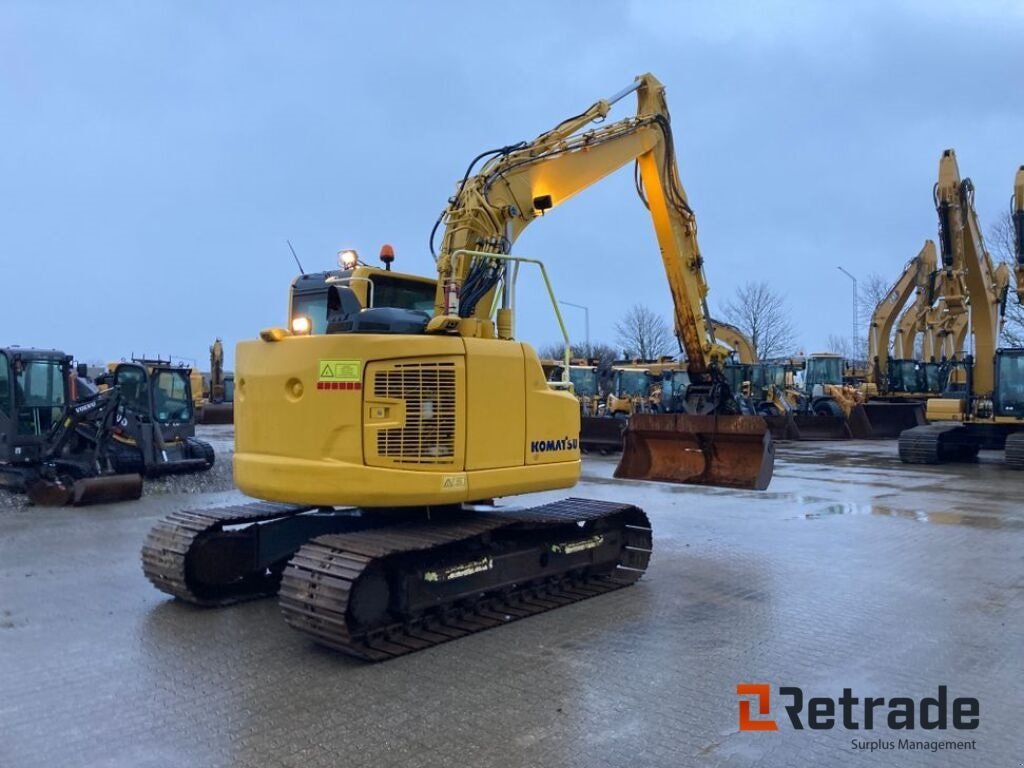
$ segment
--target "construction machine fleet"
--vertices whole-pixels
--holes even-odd
[[[134,499],[141,495],[143,477],[207,469],[215,462],[212,446],[194,437],[194,423],[189,375],[190,369],[163,361],[142,361],[118,364],[93,386],[74,371],[71,356],[59,351],[12,347],[0,350],[0,484],[11,490],[27,492],[32,503],[43,506],[71,504],[78,505]]]
[[[495,497],[572,487],[580,476],[579,404],[564,382],[548,383],[535,351],[514,337],[515,280],[521,266],[541,263],[511,254],[523,228],[618,168],[637,162],[637,188],[652,217],[676,311],[676,325],[688,357],[687,414],[634,414],[616,476],[762,489],[770,480],[774,452],[763,419],[740,415],[718,366],[725,350],[714,341],[703,307],[707,289],[692,210],[679,179],[664,88],[652,75],[648,75],[534,139],[484,152],[470,165],[434,229],[444,226],[430,307],[419,308],[414,291],[398,291],[381,303],[378,271],[365,282],[326,276],[325,318],[292,315],[291,328],[269,328],[237,347],[235,479],[242,492],[265,501],[236,507],[175,513],[153,528],[142,551],[145,574],[158,588],[191,603],[217,605],[278,591],[286,622],[323,644],[369,661],[387,659],[634,583],[647,567],[653,539],[646,514],[635,505],[570,498],[525,510],[487,505]],[[603,125],[613,104],[633,92],[639,100],[635,117]]]
[[[1009,281],[1008,273],[998,271],[986,249],[974,205],[974,188],[969,178],[961,179],[955,152],[949,148],[941,156],[935,198],[939,224],[941,266],[947,306],[965,306],[969,311],[969,324],[973,350],[962,360],[965,384],[927,402],[927,416],[930,424],[904,431],[899,438],[899,454],[902,462],[927,464],[974,460],[981,448],[1005,449],[1007,466],[1024,469],[1024,349],[997,348],[1005,293],[1001,294],[1001,283]],[[1024,175],[1018,170],[1014,188],[1012,215],[1019,217],[1024,193]],[[1015,268],[1018,302],[1024,297],[1024,285],[1021,281],[1022,262],[1018,225]]]

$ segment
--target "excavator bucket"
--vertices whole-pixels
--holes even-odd
[[[925,405],[923,401],[888,402],[873,400],[854,406],[850,415],[851,429],[855,438],[898,438],[903,431],[926,424]]]
[[[762,490],[768,487],[773,472],[774,450],[771,434],[764,419],[758,416],[729,415],[635,414],[630,419],[625,435],[623,452],[614,476],[620,478]]]
[[[142,492],[142,477],[137,474],[119,474],[99,477],[79,479],[69,485],[63,482],[40,479],[29,485],[27,492],[31,503],[38,506],[82,506],[138,499]]]
[[[197,416],[197,422],[204,425],[223,424],[233,424],[234,409],[232,401],[227,403],[205,403],[199,408]]]

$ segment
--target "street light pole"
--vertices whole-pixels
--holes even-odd
[[[859,323],[858,300],[858,290],[857,279],[852,274],[839,265],[837,268],[852,281],[853,291],[853,302],[852,313],[853,323],[852,327],[853,331],[853,349],[855,355],[858,348],[858,340],[860,323]]]
[[[590,346],[589,323],[589,310],[587,306],[560,300],[559,303],[563,305],[581,309],[584,311],[585,317],[585,341],[588,353],[591,351]]]

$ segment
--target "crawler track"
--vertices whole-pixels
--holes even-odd
[[[568,499],[531,509],[505,512],[470,513],[444,522],[418,522],[375,530],[320,536],[301,547],[285,570],[280,589],[280,604],[287,622],[319,643],[366,660],[379,661],[415,651],[632,584],[641,577],[648,564],[652,543],[650,524],[642,510],[630,505],[578,499]]]
[[[1015,432],[1006,437],[1004,449],[1005,451],[1005,463],[1010,468],[1020,470],[1024,470],[1024,432]]]
[[[957,423],[952,424],[933,424],[911,428],[900,434],[898,446],[901,461],[910,464],[938,464],[948,462],[968,462],[976,459],[979,445],[971,441],[965,428]]]
[[[142,550],[142,566],[146,576],[159,590],[191,603],[208,606],[219,606],[276,594],[281,574],[269,572],[246,576],[232,583],[215,586],[201,583],[195,577],[190,566],[189,556],[202,541],[204,536],[219,531],[231,525],[256,523],[296,515],[310,511],[313,507],[270,503],[265,502],[219,508],[176,512],[161,520],[149,533]]]

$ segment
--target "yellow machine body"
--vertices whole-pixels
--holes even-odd
[[[964,421],[966,414],[964,404],[964,400],[957,398],[932,398],[927,401],[926,419],[931,422],[942,421]]]
[[[534,350],[525,343],[444,335],[341,334],[285,337],[279,341],[243,341],[237,348],[235,481],[242,492],[263,499],[330,506],[354,505],[368,507],[436,505],[477,501],[499,496],[570,487],[577,482],[580,471],[578,403],[572,393],[550,387]]]

